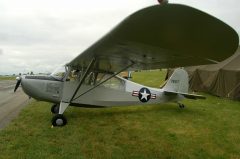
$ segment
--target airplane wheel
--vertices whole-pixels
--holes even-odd
[[[59,105],[58,104],[54,104],[51,108],[51,112],[54,114],[58,114],[59,112]]]
[[[180,103],[179,106],[181,109],[185,108],[185,105]]]
[[[52,119],[52,125],[55,126],[63,126],[67,124],[67,120],[62,114],[59,114],[55,115]]]

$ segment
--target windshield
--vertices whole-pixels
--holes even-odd
[[[60,66],[54,70],[51,74],[51,76],[55,78],[60,80],[63,79],[64,75],[65,76],[66,71],[65,66]]]

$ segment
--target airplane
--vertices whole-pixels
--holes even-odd
[[[52,119],[52,126],[63,126],[67,124],[67,118],[63,115],[68,106],[87,107],[95,108],[132,105],[153,104],[169,102],[177,102],[180,108],[184,108],[183,104],[179,103],[183,98],[196,99],[204,99],[203,96],[188,93],[188,73],[181,68],[176,69],[163,88],[153,88],[138,84],[117,75],[124,71],[148,70],[152,69],[180,67],[212,63],[216,63],[225,59],[233,54],[237,49],[239,42],[239,37],[235,30],[228,25],[216,18],[204,12],[186,5],[168,3],[163,5],[155,5],[139,10],[128,17],[107,34],[71,61],[48,76],[33,76],[31,75],[21,76],[16,85],[15,92],[21,83],[24,92],[31,97],[41,101],[45,101],[53,103],[51,112],[55,114]]]

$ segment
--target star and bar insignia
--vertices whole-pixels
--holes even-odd
[[[138,91],[134,91],[132,92],[132,96],[134,96],[138,97],[140,101],[144,103],[149,101],[151,99],[156,99],[156,94],[151,94],[150,90],[147,88],[142,88]]]

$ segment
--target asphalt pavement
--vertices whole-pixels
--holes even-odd
[[[17,116],[21,109],[27,105],[30,101],[27,95],[22,91],[21,87],[19,87],[17,91],[15,93],[13,92],[16,82],[15,80],[2,80],[4,81],[0,81],[0,129],[1,129],[8,125],[11,121],[13,119]]]

